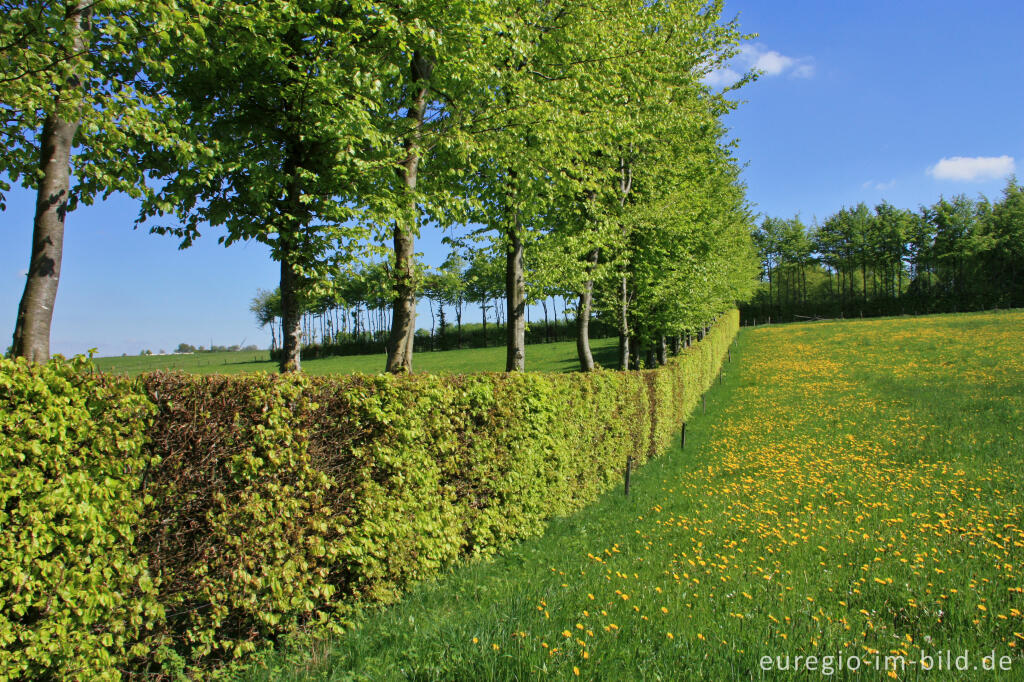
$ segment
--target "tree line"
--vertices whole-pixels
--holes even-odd
[[[415,258],[415,241],[421,230],[465,226],[474,249],[491,257],[500,279],[482,305],[502,300],[508,371],[525,369],[525,307],[558,289],[573,297],[581,370],[595,368],[589,345],[591,319],[608,320],[620,334],[619,366],[639,367],[644,353],[699,328],[753,290],[757,264],[751,240],[753,220],[721,117],[736,106],[731,93],[757,76],[749,72],[729,89],[714,92],[703,79],[734,56],[744,37],[735,21],[722,19],[722,0],[597,0],[591,3],[484,0],[373,2],[287,0],[271,3],[200,0],[85,0],[62,3],[0,2],[0,82],[5,83],[0,131],[5,143],[0,171],[38,194],[30,265],[11,352],[40,363],[49,357],[49,327],[59,278],[64,222],[75,206],[118,191],[139,199],[138,226],[176,237],[185,249],[209,229],[226,245],[250,239],[266,245],[279,265],[281,371],[300,371],[304,311],[308,302],[345,300],[344,288],[375,267],[383,274],[355,323],[387,326],[387,371],[411,371],[418,295],[444,296],[443,268],[428,278]]]
[[[504,265],[501,258],[480,250],[461,251],[455,248],[438,268],[420,267],[417,279],[416,298],[427,302],[430,326],[417,329],[415,347],[427,350],[443,350],[485,346],[502,343],[505,306]],[[394,295],[387,292],[388,274],[379,262],[358,269],[330,288],[331,292],[316,298],[300,300],[303,353],[317,356],[382,352],[387,347],[389,306]],[[542,311],[527,331],[527,342],[549,342],[575,338],[576,327],[575,292],[568,288],[548,287],[534,291],[530,267],[527,263],[527,298]],[[276,356],[283,333],[280,288],[260,291],[251,301],[250,309],[260,327],[271,329],[271,352]],[[615,327],[598,318],[590,322],[604,335],[616,333]],[[463,319],[468,307],[480,310],[480,322],[464,323]]]
[[[798,217],[787,219],[766,217],[754,235],[761,261],[761,285],[751,300],[741,308],[747,318],[791,319],[821,315],[848,316],[960,311],[1024,305],[1024,190],[1014,177],[1010,177],[998,201],[957,195],[914,210],[898,208],[884,201],[872,209],[863,203],[843,208],[820,223],[807,228]]]

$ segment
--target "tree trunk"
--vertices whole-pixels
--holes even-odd
[[[659,337],[657,349],[657,361],[659,366],[663,366],[667,363],[668,355],[666,337],[663,335]]]
[[[463,345],[462,318],[462,307],[461,302],[456,305],[457,331],[457,345],[458,349],[462,349]]]
[[[628,282],[627,277],[624,273],[621,277],[620,296],[620,316],[619,325],[620,329],[619,344],[619,370],[630,370],[630,344],[629,335],[630,333],[628,315]]]
[[[37,194],[33,231],[31,258],[24,290],[19,306],[12,347],[13,356],[26,358],[30,363],[46,363],[49,359],[50,330],[60,275],[65,220],[67,210],[70,180],[70,156],[74,136],[79,126],[79,121],[69,122],[52,115],[45,120],[40,141],[40,169],[42,176]]]
[[[414,236],[417,220],[417,209],[413,193],[416,187],[418,167],[420,159],[420,138],[426,108],[428,89],[424,82],[431,77],[434,64],[418,52],[413,52],[410,67],[412,82],[416,84],[415,97],[406,114],[412,125],[405,143],[406,157],[396,170],[409,195],[409,204],[405,216],[396,221],[394,229],[395,271],[396,298],[392,307],[393,316],[388,348],[386,371],[394,373],[412,371],[412,361],[416,311],[414,272]]]
[[[594,280],[589,278],[584,283],[584,287],[579,299],[579,308],[577,314],[577,350],[580,363],[581,372],[589,372],[595,369],[589,336],[589,329],[592,305]],[[592,276],[592,272],[598,261],[598,249],[593,249],[587,255],[585,259],[588,277]]]
[[[868,299],[867,289],[866,268],[866,261],[862,261],[861,270],[862,268],[862,282],[863,294],[864,302],[866,303]]]
[[[545,343],[549,343],[551,340],[551,332],[549,319],[546,301],[546,297],[541,300],[542,308],[544,312],[545,326]]]
[[[484,298],[481,304],[482,318],[483,347],[487,347],[488,343],[487,342],[487,298]]]
[[[66,120],[56,113],[48,115],[44,121],[39,141],[40,146],[39,169],[41,175],[37,193],[30,261],[24,290],[19,305],[12,343],[12,356],[25,358],[32,363],[46,363],[50,356],[50,333],[61,268],[65,219],[68,208],[70,181],[70,161],[74,138],[80,125],[76,110],[75,120]],[[80,1],[67,14],[68,31],[72,36],[71,54],[84,54],[88,41],[82,24],[88,21],[91,3]],[[67,92],[74,98],[78,96],[81,85],[77,77],[72,77],[57,91],[58,102]]]
[[[444,306],[442,302],[439,302],[439,309],[438,313],[439,319],[439,333],[440,349],[445,350],[447,346],[447,333],[448,323],[446,318]]]
[[[554,323],[553,338],[555,342],[561,341],[561,328],[559,324],[559,317],[557,307],[557,296],[553,295],[551,296],[552,306],[552,315]]]
[[[518,214],[515,215],[506,252],[506,294],[507,304],[506,345],[507,349],[506,372],[525,371],[525,283],[523,261],[523,245],[520,232],[521,227]]]
[[[431,320],[430,338],[429,347],[432,352],[434,349],[435,323],[435,317],[433,305],[433,300],[428,298],[428,304],[430,312]]]
[[[299,305],[299,278],[291,261],[291,249],[286,247],[282,249],[280,271],[281,304],[282,312],[282,353],[280,363],[280,371],[284,373],[301,371],[301,311]]]

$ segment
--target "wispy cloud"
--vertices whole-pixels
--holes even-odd
[[[743,73],[752,69],[760,72],[767,77],[783,76],[804,79],[812,78],[815,74],[815,67],[813,59],[809,57],[791,57],[774,50],[769,50],[760,44],[749,44],[743,46],[730,65],[715,70],[706,75],[703,82],[714,87],[726,87],[738,81]]]
[[[896,184],[896,180],[894,179],[887,182],[877,182],[873,180],[868,180],[862,184],[862,189],[870,189],[880,191],[884,191],[893,188]]]
[[[1001,178],[1015,172],[1015,162],[1013,157],[1006,155],[996,157],[954,157],[944,158],[927,170],[928,174],[939,180],[981,181]]]
[[[726,87],[735,83],[741,78],[741,74],[730,68],[723,68],[712,71],[705,76],[703,82],[712,87]]]

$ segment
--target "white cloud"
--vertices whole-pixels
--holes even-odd
[[[812,78],[815,74],[815,65],[808,59],[807,61],[797,64],[793,69],[791,73],[792,77],[796,78],[807,79]]]
[[[808,57],[796,58],[784,55],[774,50],[769,50],[758,44],[750,44],[742,47],[729,66],[714,70],[702,79],[705,83],[714,87],[723,87],[731,85],[738,81],[743,73],[753,69],[768,77],[785,76],[792,78],[808,79],[815,75],[814,60]]]
[[[862,189],[871,189],[879,191],[884,191],[893,188],[896,184],[896,180],[894,179],[887,182],[877,182],[873,180],[866,181],[862,185]]]
[[[981,181],[1001,178],[1015,172],[1015,162],[1013,158],[1007,155],[996,157],[956,157],[944,158],[926,171],[938,180]]]
[[[793,58],[785,56],[775,51],[759,52],[753,47],[745,48],[748,59],[752,61],[751,67],[763,72],[768,76],[775,76],[780,75],[792,67],[795,62]]]
[[[704,77],[703,82],[712,87],[726,87],[732,85],[740,79],[742,75],[730,68],[724,68],[715,70],[709,73]]]

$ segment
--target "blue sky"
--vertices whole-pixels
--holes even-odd
[[[726,0],[726,16],[739,13],[742,30],[758,34],[736,61],[735,71],[755,64],[767,74],[739,93],[745,103],[725,121],[739,144],[736,154],[746,165],[743,176],[754,208],[764,214],[823,219],[844,205],[885,200],[909,209],[955,194],[998,196],[1008,172],[1024,165],[1024,91],[1020,86],[1024,55],[1018,34],[1024,23],[1024,2],[985,0],[972,5],[961,2],[828,2],[820,0]],[[188,250],[178,251],[176,240],[131,229],[137,207],[127,198],[115,197],[94,206],[82,207],[68,217],[61,283],[55,310],[51,345],[53,352],[72,354],[98,347],[101,355],[135,354],[142,348],[171,350],[183,341],[196,345],[250,343],[269,346],[269,332],[258,329],[247,306],[257,289],[275,287],[279,270],[258,243],[219,246],[212,230]],[[0,348],[9,345],[29,255],[34,195],[17,190],[10,193],[7,212],[0,214]],[[440,233],[427,229],[417,247],[433,265],[445,258]],[[430,325],[425,308],[420,311],[419,326]],[[729,72],[716,74],[717,82],[729,82]]]

